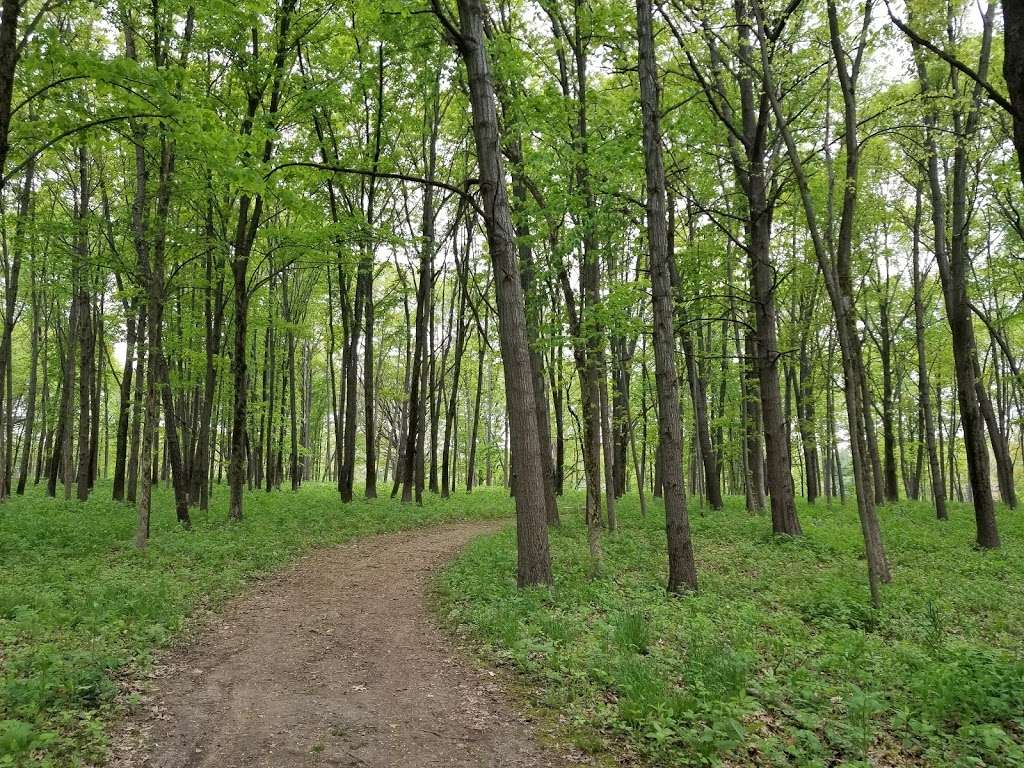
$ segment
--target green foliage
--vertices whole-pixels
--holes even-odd
[[[216,490],[209,513],[193,512],[193,532],[184,532],[174,522],[172,494],[164,488],[155,493],[152,537],[147,551],[139,552],[133,546],[135,516],[131,508],[109,501],[109,487],[102,483],[87,504],[46,498],[36,491],[5,503],[0,514],[0,766],[76,766],[100,761],[106,748],[103,724],[119,711],[119,682],[151,662],[154,651],[178,639],[192,616],[213,609],[255,577],[279,567],[316,546],[328,546],[356,537],[461,519],[479,519],[508,514],[512,509],[504,493],[481,490],[447,503],[428,495],[422,508],[382,499],[341,505],[333,486],[304,487],[300,492],[248,493],[245,520],[238,525],[226,522],[227,489]]]
[[[803,539],[778,540],[767,535],[765,519],[744,513],[742,500],[729,500],[724,511],[691,519],[701,581],[699,595],[673,599],[664,593],[664,520],[657,507],[640,519],[635,496],[619,502],[620,532],[604,537],[604,577],[588,579],[585,529],[580,521],[563,513],[563,528],[551,531],[556,583],[552,590],[518,593],[513,581],[514,540],[508,532],[473,543],[439,580],[440,608],[450,625],[479,642],[491,659],[512,665],[531,681],[537,705],[563,714],[573,739],[584,749],[640,752],[653,765],[806,766],[929,765],[933,766],[1024,766],[1024,600],[1024,521],[1012,513],[1000,516],[1005,545],[998,553],[975,551],[970,509],[954,506],[949,523],[937,523],[929,506],[909,502],[881,509],[895,581],[885,589],[882,609],[871,609],[863,576],[864,559],[855,509],[802,506]]]

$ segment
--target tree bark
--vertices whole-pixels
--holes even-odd
[[[19,496],[24,494],[28,476],[30,456],[35,419],[37,394],[37,377],[40,341],[40,314],[41,310],[39,294],[35,282],[35,269],[30,269],[31,286],[32,326],[30,345],[30,361],[29,378],[26,396],[26,412],[23,433],[24,434],[18,481],[16,492]],[[40,435],[39,443],[43,443],[43,435]],[[46,385],[44,376],[44,389]]]
[[[480,0],[458,0],[459,28],[456,44],[466,67],[478,164],[483,214],[494,278],[506,396],[508,406],[512,471],[515,475],[517,522],[517,582],[520,587],[552,583],[552,578],[544,497],[536,490],[543,487],[543,471],[539,455],[540,445],[537,429],[535,396],[530,363],[525,304],[515,250],[514,232],[507,194],[493,84],[484,39],[483,9]],[[435,12],[445,13],[435,4]]]
[[[922,215],[922,192],[919,186],[916,192],[912,250],[912,273],[915,326],[915,343],[917,356],[918,396],[931,479],[933,501],[938,519],[945,521],[948,517],[945,488],[941,457],[936,443],[935,424],[931,398],[925,340],[925,319],[922,292],[923,277],[920,267],[920,234]]]
[[[30,161],[26,168],[22,187],[18,197],[18,208],[12,259],[5,275],[5,287],[3,325],[0,340],[0,479],[0,502],[9,497],[11,477],[7,469],[13,450],[9,437],[10,427],[14,425],[11,404],[14,392],[6,391],[9,373],[12,369],[12,345],[13,333],[17,320],[17,301],[25,240],[25,229],[29,215],[35,166],[35,161]],[[0,119],[3,115],[4,79],[3,67],[7,64],[2,46],[7,29],[0,29]],[[5,141],[6,128],[0,125],[0,140]],[[7,3],[3,8],[3,24],[7,23]],[[34,324],[32,332],[37,333],[37,328]],[[0,163],[0,176],[4,167]],[[6,147],[0,145],[0,150],[5,151]],[[9,93],[7,97],[9,109]]]
[[[697,589],[697,575],[690,536],[683,479],[681,421],[675,354],[675,340],[667,231],[665,178],[661,150],[658,85],[650,0],[637,0],[637,33],[639,49],[638,58],[647,198],[646,205],[654,320],[655,375],[658,401],[659,444],[664,478],[664,498],[669,567],[668,590],[674,594]]]
[[[966,139],[976,133],[979,119],[980,87],[975,87],[966,117],[960,110],[954,113],[954,130],[957,136],[953,159],[950,191],[952,212],[951,237],[947,243],[946,208],[947,198],[939,168],[939,152],[934,136],[938,118],[933,110],[925,115],[925,141],[928,154],[927,169],[936,255],[946,312],[951,332],[957,394],[960,408],[969,477],[975,514],[977,545],[983,548],[996,548],[1000,546],[990,482],[989,458],[975,375],[976,343],[967,293],[967,276],[969,268],[967,190],[969,167]],[[978,71],[982,78],[986,76],[991,43],[994,5],[990,5],[986,15]],[[917,49],[917,63],[922,92],[930,92],[923,56]],[[952,72],[954,90],[958,90],[956,70]]]
[[[79,188],[77,206],[77,226],[74,249],[75,295],[77,326],[76,337],[79,348],[80,359],[78,383],[79,396],[78,411],[78,464],[76,476],[78,501],[87,501],[90,490],[90,469],[91,399],[95,344],[92,334],[91,302],[87,282],[91,272],[87,265],[89,245],[88,236],[88,222],[91,188],[88,175],[88,158],[84,144],[78,148]]]

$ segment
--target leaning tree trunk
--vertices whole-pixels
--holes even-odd
[[[511,459],[517,516],[517,582],[520,587],[552,583],[552,578],[544,497],[536,490],[544,487],[526,320],[526,312],[515,249],[515,237],[507,194],[494,89],[484,39],[483,9],[480,0],[458,0],[460,36],[458,46],[466,68],[478,165],[483,214],[493,271],[511,444]]]
[[[998,485],[1002,502],[1011,508],[1015,508],[1017,504],[1013,473],[1013,463],[1009,448],[1008,436],[1001,427],[988,391],[983,380],[982,372],[975,356],[975,375],[977,396],[981,413],[987,428],[993,456],[995,460]]]
[[[761,61],[765,87],[796,178],[814,250],[832,306],[841,349],[850,442],[859,515],[868,566],[868,579],[872,602],[876,607],[881,604],[880,583],[889,581],[890,577],[872,492],[868,485],[869,471],[867,445],[863,432],[866,388],[864,382],[861,348],[851,299],[844,292],[844,274],[852,241],[852,228],[855,212],[859,146],[856,134],[856,106],[853,98],[856,70],[850,77],[846,68],[846,57],[841,48],[835,6],[830,0],[828,8],[832,48],[844,94],[844,119],[846,130],[846,174],[837,258],[833,260],[820,233],[810,187],[798,149],[780,104],[765,45],[764,18],[758,18],[758,36],[761,43]]]

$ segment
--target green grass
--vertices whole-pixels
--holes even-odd
[[[1024,512],[1000,513],[1004,549],[990,553],[973,550],[973,516],[969,508],[953,507],[949,523],[937,523],[929,506],[909,503],[890,505],[880,511],[894,577],[879,611],[870,607],[859,527],[853,508],[802,507],[803,539],[773,539],[768,518],[747,515],[740,500],[731,500],[723,512],[691,513],[700,579],[699,595],[671,599],[664,591],[665,547],[663,513],[659,504],[642,520],[634,498],[619,502],[620,531],[603,539],[605,557],[601,578],[589,579],[586,538],[576,498],[562,503],[563,528],[551,534],[556,587],[517,592],[513,579],[515,548],[511,531],[476,541],[438,580],[439,610],[452,627],[476,641],[485,656],[522,674],[531,702],[562,723],[563,734],[588,751],[640,756],[653,766],[1024,766]]]
[[[151,546],[143,553],[133,546],[135,510],[110,501],[110,485],[100,484],[87,504],[46,498],[35,489],[0,506],[0,766],[79,766],[101,760],[105,751],[104,725],[119,713],[119,681],[150,662],[154,650],[168,646],[188,625],[189,617],[220,604],[254,578],[286,564],[313,547],[330,545],[359,536],[461,519],[497,517],[511,513],[512,505],[502,492],[482,490],[447,501],[428,496],[423,508],[382,499],[342,506],[333,487],[313,485],[298,492],[252,492],[246,495],[246,519],[236,525],[226,522],[226,489],[217,489],[209,513],[193,513],[194,531],[184,532],[174,523],[173,500],[167,489],[155,493]]]

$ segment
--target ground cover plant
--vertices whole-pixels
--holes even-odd
[[[620,501],[619,532],[604,537],[601,575],[590,579],[586,536],[578,514],[563,514],[563,526],[551,532],[555,587],[517,592],[514,581],[514,540],[509,532],[477,541],[439,578],[440,612],[451,625],[479,641],[488,659],[508,664],[527,678],[531,699],[556,714],[580,746],[638,756],[657,766],[723,765],[736,766],[1024,766],[1024,522],[1015,513],[1000,515],[1008,543],[999,551],[974,550],[970,509],[953,507],[949,522],[936,521],[931,506],[907,502],[881,508],[894,578],[880,609],[872,608],[863,576],[865,565],[856,512],[848,506],[802,506],[803,538],[772,537],[761,517],[744,512],[742,500],[728,500],[723,510],[692,516],[701,581],[699,594],[666,600],[663,577],[663,518],[659,504],[641,519],[634,497]]]
[[[214,608],[248,582],[281,566],[315,546],[329,546],[355,537],[463,519],[481,519],[510,513],[510,504],[502,491],[481,490],[454,503],[429,497],[422,506],[403,505],[385,498],[339,505],[335,488],[313,484],[296,493],[247,493],[250,515],[240,523],[229,522],[225,513],[227,493],[215,493],[209,513],[194,513],[192,532],[185,532],[174,522],[172,493],[164,488],[154,493],[155,511],[149,547],[141,552],[133,545],[134,511],[110,500],[103,487],[85,504],[47,499],[35,491],[10,501],[0,516],[0,766],[27,765],[65,768],[99,761],[105,750],[105,727],[116,711],[118,681],[127,670],[142,668],[152,660],[154,651],[174,641],[197,611]]]

